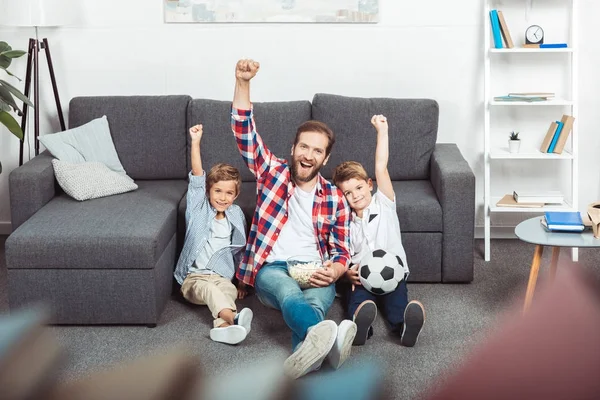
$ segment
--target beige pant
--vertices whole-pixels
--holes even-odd
[[[214,319],[214,327],[218,327],[227,322],[218,316],[223,309],[230,309],[236,312],[235,300],[237,297],[237,289],[230,280],[219,275],[215,274],[196,274],[192,273],[186,277],[181,287],[181,292],[184,298],[189,302],[200,305],[207,305]]]

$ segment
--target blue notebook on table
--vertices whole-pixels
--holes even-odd
[[[580,213],[576,211],[574,212],[558,212],[545,212],[545,218],[547,225],[548,229],[552,230],[573,231],[580,232],[584,230],[584,225]]]

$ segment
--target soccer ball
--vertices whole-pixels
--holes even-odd
[[[403,263],[399,256],[381,249],[378,249],[364,257],[359,268],[359,278],[364,288],[375,295],[383,295],[393,292],[404,278],[404,272]]]

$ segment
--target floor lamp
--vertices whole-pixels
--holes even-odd
[[[39,155],[39,143],[38,138],[39,134],[40,112],[39,77],[40,51],[45,53],[53,90],[54,98],[56,104],[61,130],[66,130],[64,118],[59,96],[48,40],[45,38],[40,40],[38,34],[38,27],[54,27],[66,25],[73,21],[73,4],[71,0],[0,0],[3,12],[0,22],[4,26],[35,27],[35,38],[29,38],[26,75],[25,80],[24,95],[29,98],[33,83],[34,125],[34,141],[35,155]],[[20,129],[25,133],[27,124],[28,106],[24,103]],[[26,134],[20,144],[19,166],[23,164],[24,145]]]

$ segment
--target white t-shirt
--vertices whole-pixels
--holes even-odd
[[[392,252],[400,257],[404,265],[406,275],[409,271],[406,256],[401,240],[401,231],[396,209],[396,202],[391,200],[378,190],[373,196],[370,204],[363,212],[363,217],[359,218],[353,211],[350,224],[351,260],[353,264],[360,264],[362,259],[369,253],[377,249],[381,249]]]
[[[219,219],[214,218],[211,225],[209,237],[194,264],[190,268],[190,273],[212,274],[216,272],[205,268],[211,258],[216,252],[222,248],[227,247],[231,244],[231,240],[232,228],[226,217],[225,218]]]
[[[276,261],[286,261],[289,257],[301,255],[321,258],[318,245],[312,218],[312,211],[316,189],[316,185],[310,192],[306,192],[298,187],[295,188],[294,192],[288,201],[288,219],[281,230],[277,239],[266,261],[268,263]]]

